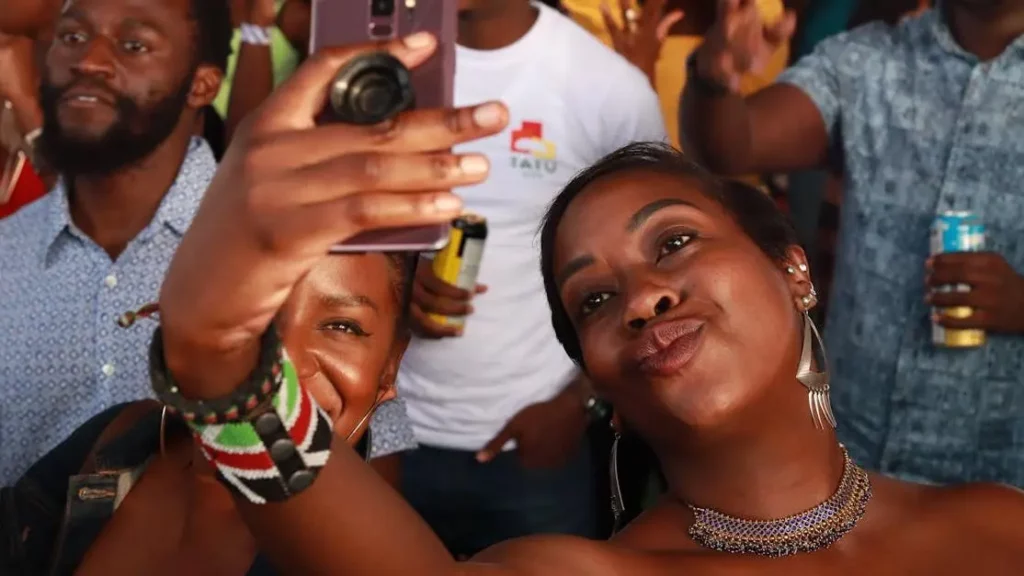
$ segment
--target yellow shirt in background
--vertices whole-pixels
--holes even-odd
[[[686,78],[685,62],[687,57],[701,44],[703,38],[694,36],[670,36],[665,42],[657,65],[655,81],[668,133],[674,146],[679,146],[678,122],[678,103]],[[611,44],[610,37],[605,28],[600,9],[601,0],[562,0],[562,5],[575,21],[607,44]],[[779,50],[762,74],[745,76],[741,84],[741,91],[745,94],[750,94],[770,84],[787,66],[790,48],[786,46]],[[784,10],[782,0],[757,0],[764,19],[770,22],[780,18]]]

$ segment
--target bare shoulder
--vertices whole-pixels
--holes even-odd
[[[493,546],[474,557],[460,574],[464,576],[546,576],[552,574],[563,576],[621,576],[629,573],[631,555],[627,550],[604,541],[594,541],[569,536],[545,535],[512,540]],[[491,567],[492,571],[481,570],[485,567]]]
[[[999,537],[1012,539],[1024,547],[1024,491],[1009,486],[991,483],[974,483],[937,489],[932,501],[935,511],[961,522],[971,529],[977,530],[990,537]]]
[[[988,574],[1016,574],[1024,561],[1024,492],[1012,487],[995,484],[976,483],[956,486],[928,489],[920,500],[921,518],[928,528],[924,532],[936,534],[936,541],[950,542],[950,552],[971,557],[977,568]]]

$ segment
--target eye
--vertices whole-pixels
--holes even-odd
[[[692,240],[697,236],[693,233],[689,232],[675,233],[662,241],[658,248],[658,259],[663,258],[682,249]]]
[[[135,40],[127,40],[122,43],[122,48],[125,52],[132,53],[145,53],[149,51],[149,49],[146,45],[139,41]]]
[[[579,307],[579,313],[580,317],[589,315],[595,311],[606,301],[611,297],[611,293],[606,292],[588,294]]]
[[[358,322],[351,320],[331,320],[320,324],[319,329],[323,331],[347,334],[359,337],[366,337],[371,335],[363,329]]]
[[[86,42],[87,38],[85,34],[80,32],[64,32],[59,35],[59,40],[66,45],[74,45]]]

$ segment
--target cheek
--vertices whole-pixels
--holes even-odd
[[[340,400],[340,412],[332,415],[335,421],[335,433],[343,437],[347,437],[372,407],[378,395],[381,375],[381,369],[365,355],[352,351],[344,355],[333,353],[330,357],[322,356],[321,363],[326,379],[330,381],[334,393]]]

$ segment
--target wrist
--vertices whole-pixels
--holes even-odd
[[[166,325],[163,334],[163,352],[167,370],[173,377],[183,395],[198,399],[217,398],[232,392],[249,375],[257,364],[260,346],[259,339],[254,339],[229,347],[217,347],[201,344],[172,330],[166,330]]]
[[[722,74],[717,74],[710,63],[709,51],[702,45],[695,50],[687,59],[686,65],[687,77],[687,86],[691,86],[703,95],[712,96],[723,96],[735,92],[731,89],[729,80],[721,78]]]
[[[238,27],[242,45],[270,46],[272,26],[265,26],[250,22],[244,22]]]

